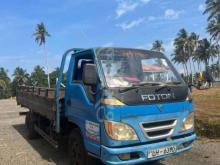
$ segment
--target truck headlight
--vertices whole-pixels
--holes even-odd
[[[193,113],[189,113],[191,114],[189,115],[184,119],[182,127],[181,127],[180,131],[186,131],[194,128],[194,112],[191,112]]]
[[[121,106],[125,105],[125,104],[118,100],[114,98],[106,98],[102,100],[102,104],[107,105],[117,106]]]
[[[138,140],[138,138],[133,128],[132,129],[129,125],[122,123],[110,121],[105,120],[104,122],[105,128],[107,135],[113,139],[114,140]]]

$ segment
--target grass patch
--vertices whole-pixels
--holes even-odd
[[[220,139],[220,122],[218,121],[204,121],[197,119],[195,121],[195,129],[198,136],[207,137],[207,138],[216,139]]]
[[[202,136],[210,138],[219,139],[220,139],[220,87],[216,87],[206,90],[196,90],[196,88],[193,92],[194,101],[195,109],[195,128],[198,136]]]

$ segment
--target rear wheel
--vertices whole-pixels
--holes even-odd
[[[28,138],[31,139],[35,139],[39,137],[38,133],[35,131],[34,127],[33,114],[30,113],[32,112],[28,112],[26,115],[25,122],[26,127],[28,131]]]
[[[84,146],[83,138],[82,137],[79,129],[74,129],[70,135],[69,138],[68,152],[69,152],[70,165],[87,165],[88,163],[88,156]]]

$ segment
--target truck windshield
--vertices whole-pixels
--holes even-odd
[[[106,82],[108,87],[130,87],[136,85],[145,84],[143,83],[150,84],[171,83],[182,82],[178,75],[175,74],[171,65],[163,55],[159,53],[149,51],[130,49],[102,49],[97,51],[97,55],[99,63],[103,71]]]

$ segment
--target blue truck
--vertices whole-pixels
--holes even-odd
[[[193,141],[197,138],[194,131],[194,112],[191,92],[188,85],[184,81],[164,54],[157,52],[145,50],[125,48],[107,48],[75,49],[67,50],[63,56],[55,89],[49,88],[22,86],[18,87],[17,92],[17,104],[29,109],[26,115],[25,123],[27,127],[28,138],[33,139],[42,136],[51,144],[57,148],[63,145],[67,146],[71,165],[83,165],[88,164],[88,157],[92,156],[99,159],[105,164],[119,164],[123,165],[136,164],[158,161],[191,149]],[[68,68],[66,72],[64,71],[66,67]]]

